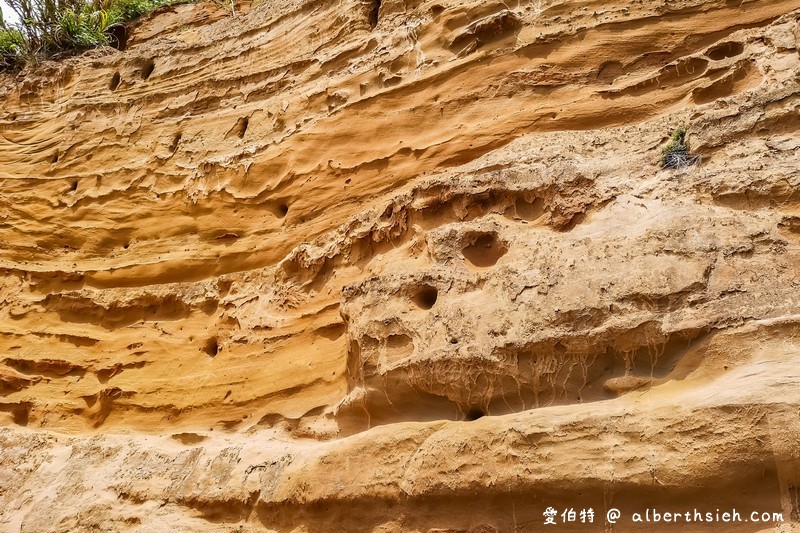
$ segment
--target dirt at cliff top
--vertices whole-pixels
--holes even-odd
[[[546,507],[595,509],[595,523],[560,523],[557,531],[719,531],[720,523],[633,524],[629,514],[646,508],[780,513],[784,520],[724,524],[724,531],[799,531],[800,501],[800,0],[456,1],[267,0],[230,11],[211,2],[164,7],[131,28],[126,51],[97,50],[0,80],[0,532],[152,531],[399,532],[540,532]],[[661,149],[680,125],[699,164],[662,170]],[[619,524],[604,523],[610,508],[624,511]]]

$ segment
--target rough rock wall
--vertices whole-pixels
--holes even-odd
[[[782,512],[787,520],[800,520],[800,0],[523,1],[519,2],[266,0],[231,17],[211,3],[166,8],[133,28],[126,51],[97,51],[0,80],[0,523],[1,531],[421,531],[539,531],[546,506],[595,507],[601,520],[607,507],[735,508]],[[660,149],[677,125],[685,125],[700,165],[679,170],[659,170]],[[725,530],[789,531],[793,524],[740,523]],[[694,525],[680,530],[719,530],[719,524]]]

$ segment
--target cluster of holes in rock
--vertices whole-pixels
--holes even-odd
[[[394,333],[380,339],[365,334],[357,341],[351,340],[347,371],[352,380],[373,391],[365,402],[373,425],[410,420],[446,419],[472,421],[485,416],[499,415],[547,406],[607,400],[644,387],[652,386],[654,380],[668,376],[693,345],[709,334],[706,329],[681,331],[665,335],[660,332],[656,323],[649,323],[628,332],[629,338],[618,341],[580,341],[570,345],[559,343],[516,347],[497,353],[501,360],[514,362],[513,366],[506,369],[501,365],[496,372],[474,372],[468,397],[455,400],[435,388],[427,389],[424,376],[417,375],[413,382],[407,380],[422,368],[413,365],[396,367],[388,373],[379,372],[380,358],[387,358],[388,364],[406,359],[415,348],[409,335]],[[408,404],[411,399],[425,409],[397,410],[396,405]],[[411,292],[412,299],[433,288],[426,284],[415,287]],[[392,382],[400,388],[385,389],[387,383]]]

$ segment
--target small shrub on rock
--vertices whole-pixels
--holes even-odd
[[[687,131],[683,125],[675,129],[669,142],[662,150],[662,168],[669,169],[676,169],[696,164],[700,161],[699,156],[692,156],[685,139]]]

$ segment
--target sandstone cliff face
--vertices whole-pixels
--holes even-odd
[[[720,530],[720,524],[673,526],[602,524],[605,510],[724,508],[782,512],[787,523],[728,523],[726,531],[790,531],[800,514],[800,0],[438,1],[268,0],[239,7],[236,18],[212,4],[175,5],[145,19],[132,30],[126,51],[97,51],[0,81],[0,531],[237,531],[322,532],[540,531],[545,507],[595,508],[595,525],[561,524],[557,530]],[[660,170],[660,148],[681,124],[702,164],[678,170]]]

